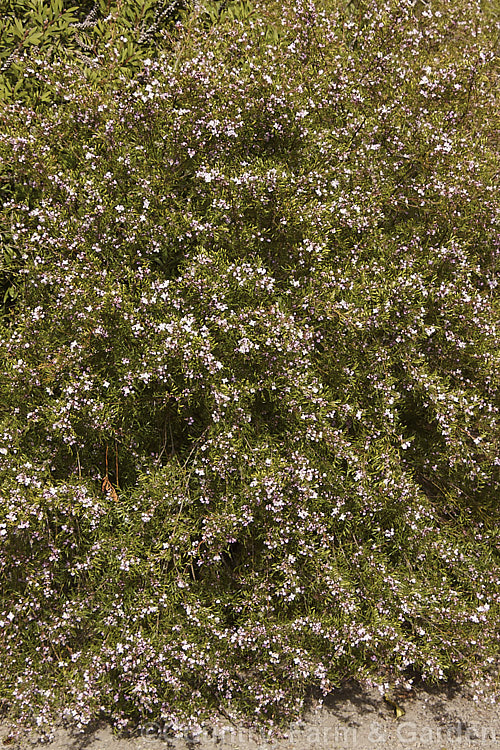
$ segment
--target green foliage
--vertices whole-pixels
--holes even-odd
[[[12,246],[2,237],[1,255],[0,258],[0,292],[3,296],[2,301],[5,314],[18,295],[18,289],[14,280],[13,268],[15,265],[15,252]]]
[[[409,685],[417,678],[434,681],[487,673],[498,652],[500,589],[498,447],[499,443],[498,160],[499,105],[497,27],[479,3],[298,2],[203,4],[188,12],[156,57],[120,57],[139,27],[137,5],[103,8],[66,39],[65,49],[85,38],[89,60],[31,59],[52,103],[42,107],[35,97],[5,105],[0,136],[2,291],[8,310],[0,325],[0,489],[0,555],[1,699],[20,720],[44,724],[60,712],[82,726],[104,716],[122,728],[150,720],[164,721],[176,731],[195,727],[217,713],[274,723],[302,712],[312,689],[327,693],[349,676]],[[79,24],[93,12],[87,4],[74,11]]]
[[[45,53],[53,58],[62,55],[66,49],[76,49],[73,25],[77,20],[74,7],[64,9],[62,0],[55,0],[50,4],[46,4],[41,0],[28,0],[28,2],[12,2],[0,21],[0,37],[2,41],[0,49],[0,57],[2,74],[0,78],[0,101],[27,101],[30,96],[48,102],[50,98],[48,91],[39,92],[37,81],[31,78],[29,66],[33,51]]]
[[[58,101],[55,90],[43,76],[43,66],[52,61],[63,63],[78,63],[88,79],[99,85],[108,85],[121,75],[131,76],[136,73],[143,59],[156,54],[159,40],[165,43],[168,30],[182,17],[185,5],[182,0],[98,0],[93,4],[65,7],[62,0],[9,0],[5,13],[0,20],[0,103],[21,102],[35,106],[46,105]]]
[[[75,66],[93,86],[113,89],[121,78],[136,75],[147,56],[156,57],[159,43],[166,45],[170,29],[184,17],[187,5],[183,0],[99,0],[70,6],[62,0],[7,0],[0,22],[0,106],[19,104],[39,109],[63,103],[64,94],[53,78],[47,77],[45,71],[50,64]],[[8,231],[0,231],[0,309],[3,315],[13,313],[13,303],[18,294],[20,255],[14,247]],[[19,201],[31,191],[24,182],[13,183],[9,172],[1,171],[0,176],[0,199]]]

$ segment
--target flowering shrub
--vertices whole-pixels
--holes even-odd
[[[279,5],[257,3],[212,21],[199,9],[189,17],[173,50],[143,64],[140,79],[119,78],[112,94],[92,85],[74,64],[60,61],[39,72],[61,92],[60,105],[40,111],[16,104],[4,109],[0,157],[13,187],[1,217],[17,260],[9,278],[19,292],[0,325],[1,379],[0,633],[2,698],[14,716],[44,724],[59,712],[80,725],[107,716],[120,728],[160,717],[176,732],[219,713],[266,722],[299,714],[312,689],[328,693],[346,677],[441,680],[487,671],[498,652],[499,571],[498,344],[498,75],[495,25],[476,2],[308,2],[297,0]]]

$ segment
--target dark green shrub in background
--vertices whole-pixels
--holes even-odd
[[[68,0],[6,0],[4,13],[0,19],[0,102],[23,102],[32,106],[49,105],[60,100],[55,95],[54,82],[46,80],[41,74],[47,62],[77,62],[87,78],[101,87],[109,86],[121,75],[132,76],[137,72],[144,58],[155,56],[158,49],[165,45],[175,25],[184,15],[189,5],[183,0],[97,0],[75,4]]]
[[[487,674],[498,654],[499,557],[498,390],[498,70],[495,22],[475,4],[368,3],[364,7],[326,2],[209,9],[197,5],[159,56],[144,59],[136,75],[117,75],[112,55],[103,60],[99,83],[75,60],[55,60],[39,74],[57,97],[51,107],[12,103],[4,108],[0,160],[10,188],[2,209],[2,227],[17,260],[16,302],[1,322],[0,441],[0,597],[2,696],[13,715],[48,723],[59,710],[81,726],[103,715],[119,726],[162,719],[176,731],[218,714],[274,722],[301,712],[312,688],[327,693],[348,676],[403,683]]]

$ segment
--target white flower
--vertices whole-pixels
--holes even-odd
[[[237,350],[241,353],[248,353],[250,350],[251,346],[251,342],[247,338],[243,338],[240,342],[238,347]]]

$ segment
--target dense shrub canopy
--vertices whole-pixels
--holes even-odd
[[[225,14],[195,9],[177,29],[178,36],[165,53],[142,61],[139,76],[115,76],[113,86],[99,87],[70,59],[33,64],[33,76],[48,81],[59,98],[51,105],[10,104],[3,109],[0,153],[5,199],[1,210],[5,290],[12,289],[0,327],[1,383],[0,636],[2,696],[13,712],[42,722],[61,709],[79,724],[107,715],[119,726],[160,716],[177,730],[218,712],[267,720],[299,713],[311,688],[329,692],[346,676],[439,680],[486,670],[498,653],[499,569],[498,320],[498,67],[495,22],[476,2],[296,2],[237,4]]]
[[[33,65],[46,64],[53,60],[78,62],[80,74],[103,89],[118,75],[130,76],[138,73],[145,55],[154,56],[158,48],[158,42],[167,43],[177,22],[184,16],[189,3],[185,0],[75,0],[3,0],[0,21],[0,102],[23,102],[35,107],[55,101],[55,78],[34,75]]]

